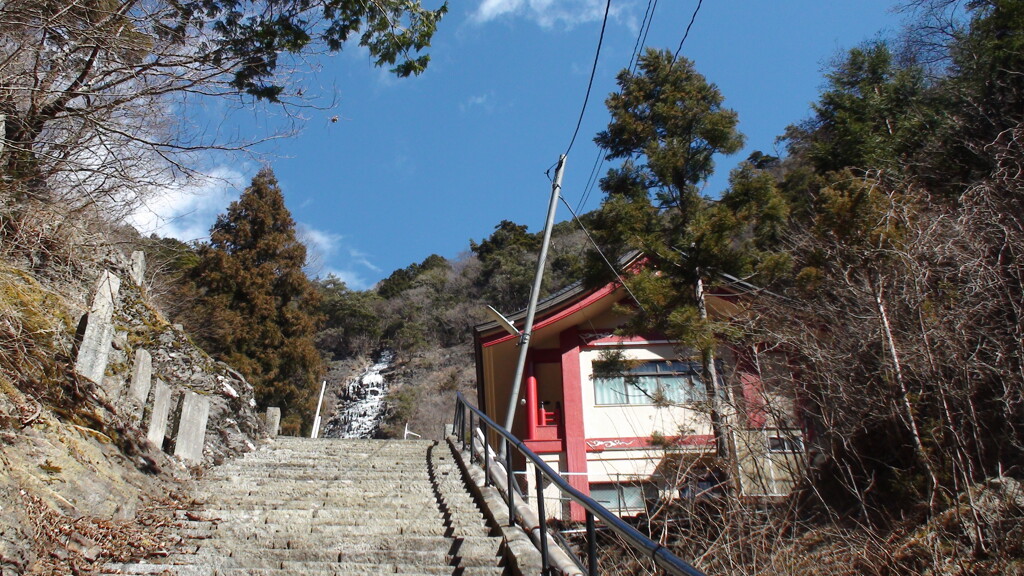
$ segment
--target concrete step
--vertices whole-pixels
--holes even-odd
[[[418,523],[411,521],[403,525],[380,525],[373,523],[362,525],[312,525],[298,526],[276,525],[258,525],[250,526],[234,524],[221,524],[214,527],[193,528],[185,527],[179,532],[183,537],[191,539],[205,539],[216,538],[222,540],[226,538],[256,540],[268,537],[280,537],[285,536],[293,538],[304,537],[320,539],[331,538],[348,538],[364,534],[400,536],[405,535],[445,535],[445,529],[443,524],[431,522],[427,523]]]
[[[423,506],[436,507],[436,499],[429,493],[404,495],[370,494],[363,495],[357,491],[351,491],[341,495],[336,494],[327,497],[313,493],[308,494],[294,493],[283,495],[262,495],[258,493],[221,495],[215,499],[214,494],[206,497],[207,507],[214,509],[232,508],[237,509],[280,509],[329,506],[342,508],[351,507],[365,503],[366,509],[371,510],[380,507],[414,507]]]
[[[207,509],[177,513],[177,519],[190,522],[199,521],[213,522],[242,521],[267,524],[272,523],[304,522],[335,523],[347,524],[353,521],[366,522],[368,518],[379,519],[401,519],[413,516],[432,519],[442,522],[444,517],[434,508],[428,508],[424,505],[404,503],[400,505],[375,506],[371,509],[352,507],[306,508],[283,508],[265,509],[261,508],[245,509]]]
[[[214,509],[263,510],[314,508],[328,506],[335,508],[350,508],[363,506],[369,511],[379,508],[421,508],[425,507],[436,509],[437,503],[435,498],[428,493],[402,496],[379,494],[368,494],[363,498],[357,490],[341,495],[337,495],[327,498],[314,494],[294,494],[278,496],[251,494],[224,495],[214,500],[212,496],[206,498],[205,508]]]
[[[272,555],[280,551],[293,551],[298,556],[309,554],[319,559],[331,559],[351,554],[382,554],[412,552],[423,552],[453,557],[485,559],[487,564],[492,564],[501,546],[501,539],[486,537],[446,537],[439,535],[404,535],[399,538],[392,535],[371,535],[347,538],[342,540],[313,540],[303,537],[265,535],[257,538],[243,539],[232,538],[224,539],[215,538],[200,540],[191,540],[184,550],[193,551],[196,557],[229,557],[235,554],[257,554],[263,552]]]
[[[314,475],[304,478],[280,476],[276,477],[258,477],[244,474],[229,478],[208,480],[202,484],[204,488],[221,493],[230,493],[251,490],[284,489],[307,490],[318,490],[329,493],[348,490],[352,486],[360,486],[369,491],[381,491],[385,488],[419,490],[430,485],[429,479],[425,476],[420,477],[402,476],[386,473],[364,474],[361,477],[357,471],[337,478]]]
[[[354,527],[364,527],[370,524],[375,524],[374,533],[392,532],[401,528],[416,526],[441,530],[445,525],[444,521],[437,515],[428,514],[411,517],[407,514],[399,516],[387,516],[379,517],[374,514],[366,514],[362,518],[352,517],[326,520],[316,519],[291,519],[284,517],[275,520],[267,519],[246,521],[243,516],[225,520],[194,520],[182,522],[182,529],[188,531],[230,532],[236,530],[259,532],[294,532],[309,533],[336,528],[347,532]],[[483,522],[475,521],[460,521],[453,526],[481,526]]]
[[[179,552],[150,563],[108,565],[105,573],[166,574],[173,576],[328,576],[342,574],[404,574],[430,576],[453,574],[491,576],[503,575],[502,539],[490,537],[491,530],[463,484],[461,473],[446,450],[429,441],[314,440],[284,438],[209,472],[201,482],[197,497],[206,503],[200,508],[178,513],[179,535],[186,539]]]
[[[436,576],[453,574],[459,568],[450,566],[434,567],[430,568],[397,564],[349,564],[297,565],[293,567],[281,569],[253,568],[216,568],[208,566],[186,565],[128,564],[112,564],[104,567],[100,572],[101,576],[127,575],[194,576],[330,576],[403,574],[410,576]],[[480,567],[458,571],[462,575],[479,574],[489,576],[499,576],[505,573],[503,568]]]
[[[282,568],[297,563],[381,564],[385,563],[427,566],[463,565],[486,566],[497,566],[497,556],[464,556],[448,554],[448,550],[426,551],[402,550],[351,551],[331,552],[320,550],[277,550],[257,549],[237,550],[231,551],[231,556],[225,559],[240,567]]]
[[[343,553],[408,551],[443,552],[448,555],[468,555],[474,553],[485,552],[492,547],[493,541],[489,537],[485,541],[472,538],[454,539],[438,535],[406,535],[401,538],[395,538],[390,535],[367,535],[336,541],[321,541],[302,538],[295,539],[291,538],[269,539],[257,544],[249,542],[209,540],[197,541],[196,553],[203,555],[214,555],[257,550],[293,550],[311,552],[322,551],[330,555]]]
[[[199,492],[211,498],[228,497],[236,495],[266,497],[271,498],[292,495],[317,495],[328,498],[342,497],[352,492],[353,487],[358,487],[369,496],[402,495],[409,496],[429,493],[431,486],[428,481],[414,482],[397,482],[386,477],[370,477],[366,479],[367,485],[363,486],[355,482],[347,480],[341,481],[321,482],[317,480],[299,481],[283,479],[258,481],[248,480],[241,481],[205,484]]]
[[[269,553],[265,550],[255,549],[247,552],[234,551],[229,555],[222,554],[213,556],[200,554],[195,555],[175,554],[151,563],[169,566],[198,565],[220,569],[248,568],[253,569],[294,569],[303,565],[312,571],[326,565],[364,565],[369,564],[437,567],[454,565],[458,557],[450,557],[443,553],[433,553],[402,551],[329,555],[317,553],[313,551],[277,550]]]

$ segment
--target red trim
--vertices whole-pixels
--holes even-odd
[[[554,311],[552,315],[544,317],[534,323],[533,332],[544,328],[592,305],[615,292],[619,286],[617,283],[609,283],[563,309]],[[482,347],[489,347],[520,337],[516,335],[512,335],[501,331],[481,338]]]
[[[590,453],[598,453],[608,451],[616,451],[658,448],[652,445],[650,437],[618,437],[616,438],[589,438],[585,440],[586,450]],[[667,438],[666,442],[679,446],[694,446],[711,448],[715,446],[715,440],[713,435],[687,435],[678,437]]]
[[[642,346],[665,343],[669,344],[672,342],[665,338],[653,335],[617,335],[613,333],[605,332],[581,332],[581,337],[584,342],[586,347],[605,346]]]
[[[535,375],[533,361],[527,363],[526,392],[526,404],[527,428],[526,439],[531,440],[535,439],[537,424],[537,413],[538,401],[537,380]]]
[[[575,326],[560,333],[560,341],[562,352],[562,378],[564,410],[566,463],[569,483],[585,495],[589,495],[589,484],[587,480],[587,463],[586,448],[583,440],[585,437],[581,380],[579,336]],[[585,510],[573,501],[570,505],[570,513],[572,521],[585,521]]]
[[[525,445],[536,454],[543,454],[560,453],[565,450],[565,446],[563,440],[559,439],[555,440],[549,440],[539,439],[537,440],[530,440],[524,441]]]
[[[747,425],[751,428],[756,429],[764,427],[767,421],[765,401],[763,394],[763,384],[759,376],[751,373],[741,372],[739,375],[746,411]]]
[[[561,440],[561,427],[558,423],[554,425],[539,425],[535,428],[533,440]]]

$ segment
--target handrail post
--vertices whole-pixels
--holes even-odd
[[[586,530],[588,545],[587,544],[588,558],[588,572],[589,576],[597,576],[598,572],[597,556],[596,533],[594,517],[593,513],[588,510],[586,512]]]
[[[579,504],[586,510],[589,566],[584,567],[579,559],[574,560],[579,569],[589,574],[597,574],[599,569],[596,536],[596,523],[599,519],[606,529],[616,534],[637,552],[649,554],[654,563],[666,574],[677,576],[706,576],[702,572],[673,555],[667,548],[655,542],[609,511],[599,503],[575,488],[520,440],[477,408],[466,401],[460,392],[456,392],[459,403],[457,425],[460,430],[464,451],[468,440],[472,458],[473,444],[473,429],[466,434],[466,411],[470,413],[469,427],[481,426],[484,437],[484,458],[488,457],[487,433],[494,433],[503,451],[502,458],[505,462],[508,488],[509,526],[516,525],[516,497],[528,498],[527,494],[519,488],[512,465],[512,449],[517,449],[528,465],[534,466],[536,475],[537,526],[528,526],[531,537],[535,534],[541,538],[537,544],[541,551],[544,576],[549,576],[558,570],[552,566],[551,554],[544,498],[544,484],[545,478],[570,500]],[[523,509],[523,513],[532,523],[533,519],[530,509]],[[501,461],[494,459],[496,465]]]
[[[459,421],[459,431],[461,444],[463,449],[465,449],[466,445],[465,423],[466,419],[466,407],[464,403],[463,406],[461,417]]]
[[[488,427],[486,423],[481,422],[482,426],[481,426],[483,433],[483,452],[484,474],[484,486],[486,487],[491,485],[490,472],[490,459],[488,438]]]
[[[512,464],[511,446],[508,439],[504,439],[504,447],[506,474],[508,506],[508,520],[510,528],[515,526],[515,515],[514,496],[515,492],[513,486],[514,478]]]
[[[546,576],[550,573],[550,569],[548,551],[545,506],[543,492],[544,488],[543,483],[543,474],[540,468],[536,466],[535,471],[537,500],[539,531],[539,537],[541,546],[542,566],[542,574]]]
[[[469,442],[470,462],[471,464],[475,462],[474,455],[474,449],[475,431],[476,427],[475,422],[475,414],[471,412],[469,422]]]

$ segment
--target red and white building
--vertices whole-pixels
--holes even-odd
[[[630,297],[616,281],[592,290],[575,283],[538,304],[513,432],[576,488],[624,516],[643,513],[647,504],[656,499],[691,497],[717,484],[713,463],[716,444],[698,354],[657,336],[625,337],[614,334],[625,323],[627,306],[614,306]],[[736,457],[728,474],[739,481],[735,484],[744,497],[770,498],[788,495],[803,461],[802,436],[795,418],[796,401],[778,383],[791,382],[783,355],[769,352],[764,345],[742,350],[722,348],[717,363],[726,423],[724,435]],[[518,338],[493,321],[474,327],[479,407],[497,422],[505,422],[518,354]],[[725,277],[706,295],[709,316],[730,319],[745,310],[743,295],[752,287]],[[630,361],[630,378],[594,378],[594,366],[609,357],[609,350]],[[584,512],[575,506],[568,510],[552,510],[554,515],[582,521]],[[514,322],[522,320],[524,312],[509,317]]]

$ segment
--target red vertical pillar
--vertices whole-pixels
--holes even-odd
[[[526,440],[534,440],[536,437],[536,429],[538,421],[538,399],[537,380],[535,374],[534,362],[528,358],[526,369],[526,407],[527,423]]]
[[[758,375],[744,372],[740,372],[739,377],[741,383],[744,400],[747,423],[748,428],[759,429],[765,426],[767,422],[767,414],[763,392],[763,385],[761,380]]]
[[[579,337],[577,327],[572,327],[560,333],[561,363],[564,411],[566,459],[568,476],[567,480],[572,486],[584,494],[589,495],[588,469],[584,427]],[[570,508],[572,521],[585,521],[585,509],[572,502]]]

